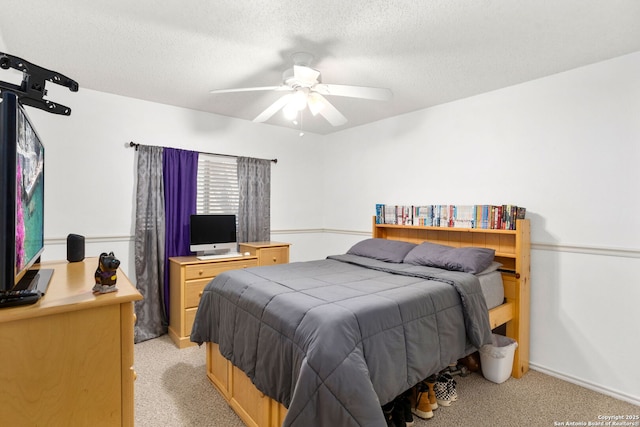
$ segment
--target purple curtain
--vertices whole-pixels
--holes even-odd
[[[169,148],[165,148],[163,152],[163,170],[165,205],[165,217],[166,229],[165,246],[164,299],[166,316],[169,317],[169,257],[190,255],[189,244],[189,227],[190,215],[196,214],[197,174],[198,152]]]

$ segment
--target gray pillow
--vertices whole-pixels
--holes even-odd
[[[503,266],[503,264],[499,262],[495,261],[491,261],[493,262],[485,269],[479,273],[475,274],[478,276],[488,274],[493,272],[497,270]]]
[[[424,242],[413,249],[408,253],[403,262],[415,265],[421,265],[445,269],[455,271],[461,271],[476,274],[482,272],[490,266],[494,258],[495,250],[486,248],[472,247],[468,247],[456,248],[448,246]]]
[[[418,245],[412,243],[399,241],[389,240],[378,238],[370,238],[357,243],[348,250],[347,254],[356,255],[388,262],[401,263],[409,252]]]

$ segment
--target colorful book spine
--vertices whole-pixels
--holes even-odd
[[[517,219],[524,219],[526,214],[526,208],[510,204],[498,205],[389,205],[380,203],[375,205],[375,216],[377,224],[390,224],[434,227],[445,228],[470,228],[515,230]]]
[[[384,219],[385,221],[384,214],[385,214],[384,209],[385,204],[376,204],[376,224],[385,224]]]

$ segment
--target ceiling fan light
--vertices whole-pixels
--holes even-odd
[[[285,105],[283,109],[282,109],[284,117],[288,120],[292,120],[296,119],[298,114],[298,110],[292,106],[292,105],[291,101],[289,104]]]
[[[288,105],[298,111],[302,111],[306,107],[307,103],[307,92],[302,89],[297,89]]]
[[[321,111],[322,111],[325,106],[325,104],[322,100],[318,95],[318,94],[312,92],[308,96],[308,105],[311,112],[313,116],[315,116]]]

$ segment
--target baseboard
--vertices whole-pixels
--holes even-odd
[[[640,399],[636,396],[632,396],[610,388],[581,379],[558,372],[530,362],[529,365],[530,369],[534,370],[539,372],[565,381],[603,394],[614,398],[623,401],[639,406],[640,406]]]

